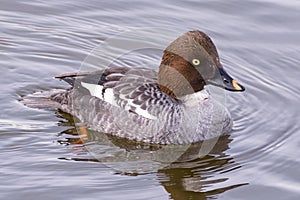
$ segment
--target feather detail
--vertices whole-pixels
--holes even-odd
[[[112,105],[119,107],[121,107],[126,110],[129,111],[133,112],[144,117],[152,120],[157,119],[156,117],[150,114],[147,110],[142,108],[141,105],[136,104],[135,99],[131,99],[127,98],[129,96],[127,95],[121,94],[117,97],[119,97],[118,104],[112,88],[108,88],[104,90],[102,85],[91,84],[89,83],[81,82],[82,87],[86,88],[90,93],[90,95],[98,98]],[[127,102],[122,104],[122,101]],[[140,102],[138,101],[136,101],[136,102]]]

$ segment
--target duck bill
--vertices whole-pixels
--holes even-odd
[[[219,79],[221,78],[221,81],[211,80],[213,81],[208,81],[209,83],[216,86],[221,87],[229,91],[237,92],[241,92],[245,90],[245,88],[235,80],[225,71],[223,67],[219,68],[218,68],[221,77],[216,78]]]

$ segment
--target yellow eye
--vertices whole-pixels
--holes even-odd
[[[192,61],[193,65],[199,65],[200,64],[200,60],[196,59],[193,59]]]

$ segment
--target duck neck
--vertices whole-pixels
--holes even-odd
[[[171,66],[167,65],[161,64],[158,75],[158,85],[161,90],[170,96],[177,99],[187,95],[190,94],[200,91],[204,88],[205,83],[204,81],[195,68],[191,67],[177,65],[176,67]]]

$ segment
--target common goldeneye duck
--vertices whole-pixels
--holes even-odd
[[[28,98],[23,99],[23,103],[31,107],[50,107],[60,109],[77,117],[91,129],[97,131],[142,142],[160,144],[191,144],[228,133],[232,126],[232,120],[227,109],[213,98],[203,86],[210,84],[232,91],[244,91],[244,87],[228,75],[222,66],[215,46],[210,38],[204,33],[200,31],[189,31],[172,42],[164,51],[158,73],[154,69],[143,68],[113,67],[93,72],[84,72],[64,74],[55,77],[68,82],[71,86],[68,90],[51,92],[46,95],[42,95],[35,100]],[[48,105],[41,106],[44,103]]]

